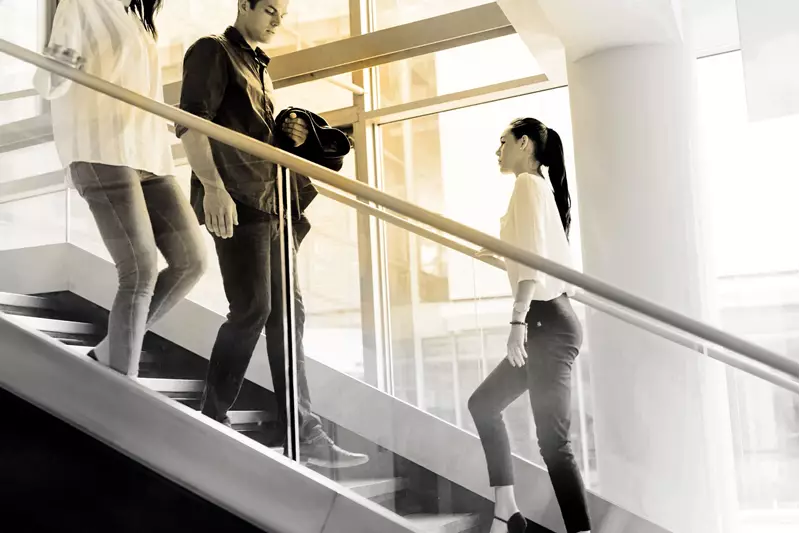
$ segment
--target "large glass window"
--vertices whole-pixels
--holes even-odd
[[[166,3],[158,18],[160,37],[159,41],[164,66],[179,66],[186,49],[200,37],[211,34],[218,34],[234,23],[236,16],[236,2],[231,0],[227,1],[211,0],[172,0]],[[321,2],[314,0],[292,0],[289,6],[288,14],[274,39],[265,48],[268,54],[276,56],[342,39],[350,36],[350,0],[328,0]],[[179,68],[175,74],[180,75]]]
[[[6,21],[0,27],[0,38],[33,50],[38,50],[42,44],[44,35],[43,12],[43,2],[36,0],[7,0],[0,3],[0,20]],[[0,94],[32,88],[33,66],[4,54],[0,54]]]
[[[0,54],[0,125],[27,119],[40,113],[40,99],[35,95],[24,97],[10,95],[32,89],[32,80],[35,67],[4,54]],[[6,21],[0,27],[0,38],[33,50],[39,50],[44,39],[43,2],[35,0],[8,0],[0,3],[0,20]]]
[[[375,12],[375,29],[378,30],[409,23],[489,3],[485,0],[450,0],[446,1],[438,0],[372,0]]]
[[[741,54],[736,52],[698,60],[699,101],[698,110],[702,144],[701,157],[701,171],[712,192],[712,223],[714,254],[717,272],[721,276],[796,270],[800,264],[800,213],[797,208],[800,168],[800,116],[793,115],[771,120],[748,122]]]
[[[382,65],[378,70],[380,107],[386,107],[458,92],[535,75],[542,74],[538,64],[517,33],[507,36]]]
[[[701,175],[711,193],[712,254],[717,276],[718,319],[722,328],[798,361],[798,267],[800,263],[800,215],[797,208],[800,168],[800,118],[796,115],[758,122],[748,122],[741,58],[741,53],[735,52],[698,61],[699,95],[699,121],[702,145],[700,152]],[[782,531],[781,523],[798,523],[798,398],[747,374],[729,371],[729,390],[742,531]]]
[[[186,50],[200,37],[212,34],[218,34],[234,23],[236,15],[236,2],[221,2],[217,0],[174,0],[166,2],[159,16],[159,47],[165,84],[180,81],[182,74],[182,63]],[[328,0],[321,2],[310,0],[293,0],[290,4],[288,14],[273,41],[262,47],[272,57],[290,53],[345,38],[350,36],[349,0]],[[351,74],[345,74],[329,79],[325,79],[277,90],[275,94],[277,109],[289,106],[301,107],[320,112],[351,106],[353,93],[335,82],[339,80],[347,83],[351,82]]]

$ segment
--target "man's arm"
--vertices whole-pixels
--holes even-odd
[[[180,108],[208,120],[213,120],[222,101],[227,83],[227,59],[220,43],[215,38],[203,38],[196,42],[187,52],[185,56]],[[222,238],[230,238],[233,234],[233,227],[238,224],[236,205],[225,187],[224,181],[214,161],[209,137],[199,132],[191,130],[181,125],[177,125],[176,134],[181,140],[186,152],[187,158],[192,169],[204,188],[204,201],[205,223],[210,232]]]
[[[238,225],[238,215],[235,203],[226,189],[222,178],[214,162],[209,138],[201,133],[190,129],[181,138],[190,165],[196,176],[204,188],[204,195],[203,202],[206,227],[215,235],[222,238],[232,238],[234,225]]]

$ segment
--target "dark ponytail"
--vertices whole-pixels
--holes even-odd
[[[571,199],[568,187],[564,157],[563,143],[558,133],[554,130],[547,127],[539,120],[532,118],[522,118],[512,122],[511,131],[517,140],[527,135],[534,143],[535,149],[533,156],[541,165],[547,167],[549,176],[553,189],[556,203],[565,233],[569,237],[571,222]]]
[[[163,0],[131,0],[129,8],[138,16],[146,30],[156,39],[158,35],[155,23],[155,16],[162,7]]]

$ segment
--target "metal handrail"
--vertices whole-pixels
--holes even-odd
[[[796,380],[800,369],[798,363],[753,343],[594,278],[527,251],[520,249],[465,225],[415,205],[247,136],[230,130],[166,104],[148,98],[4,40],[0,39],[0,51],[114,98],[201,133],[218,141],[289,169],[398,213],[404,216],[487,250],[497,255],[545,273],[623,307],[741,355]]]
[[[577,292],[570,297],[576,301],[675,343],[770,382],[780,387],[795,393],[800,392],[800,386],[797,379],[793,379],[785,374],[757,362],[697,340],[688,334],[626,311],[618,306],[584,292]],[[502,270],[506,270],[505,262],[496,256],[481,254],[480,251],[416,223],[335,191],[324,185],[317,184],[316,187],[320,194],[333,200],[342,203],[436,243]]]

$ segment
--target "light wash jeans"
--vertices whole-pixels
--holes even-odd
[[[95,348],[96,356],[116,371],[129,376],[137,376],[144,334],[151,326],[182,300],[203,274],[207,261],[200,228],[187,200],[172,176],[156,176],[151,173],[124,167],[93,163],[77,162],[70,165],[69,170],[76,189],[88,204],[106,246],[117,268],[119,287],[110,312],[107,337]],[[157,249],[164,257],[169,265],[159,273]]]

